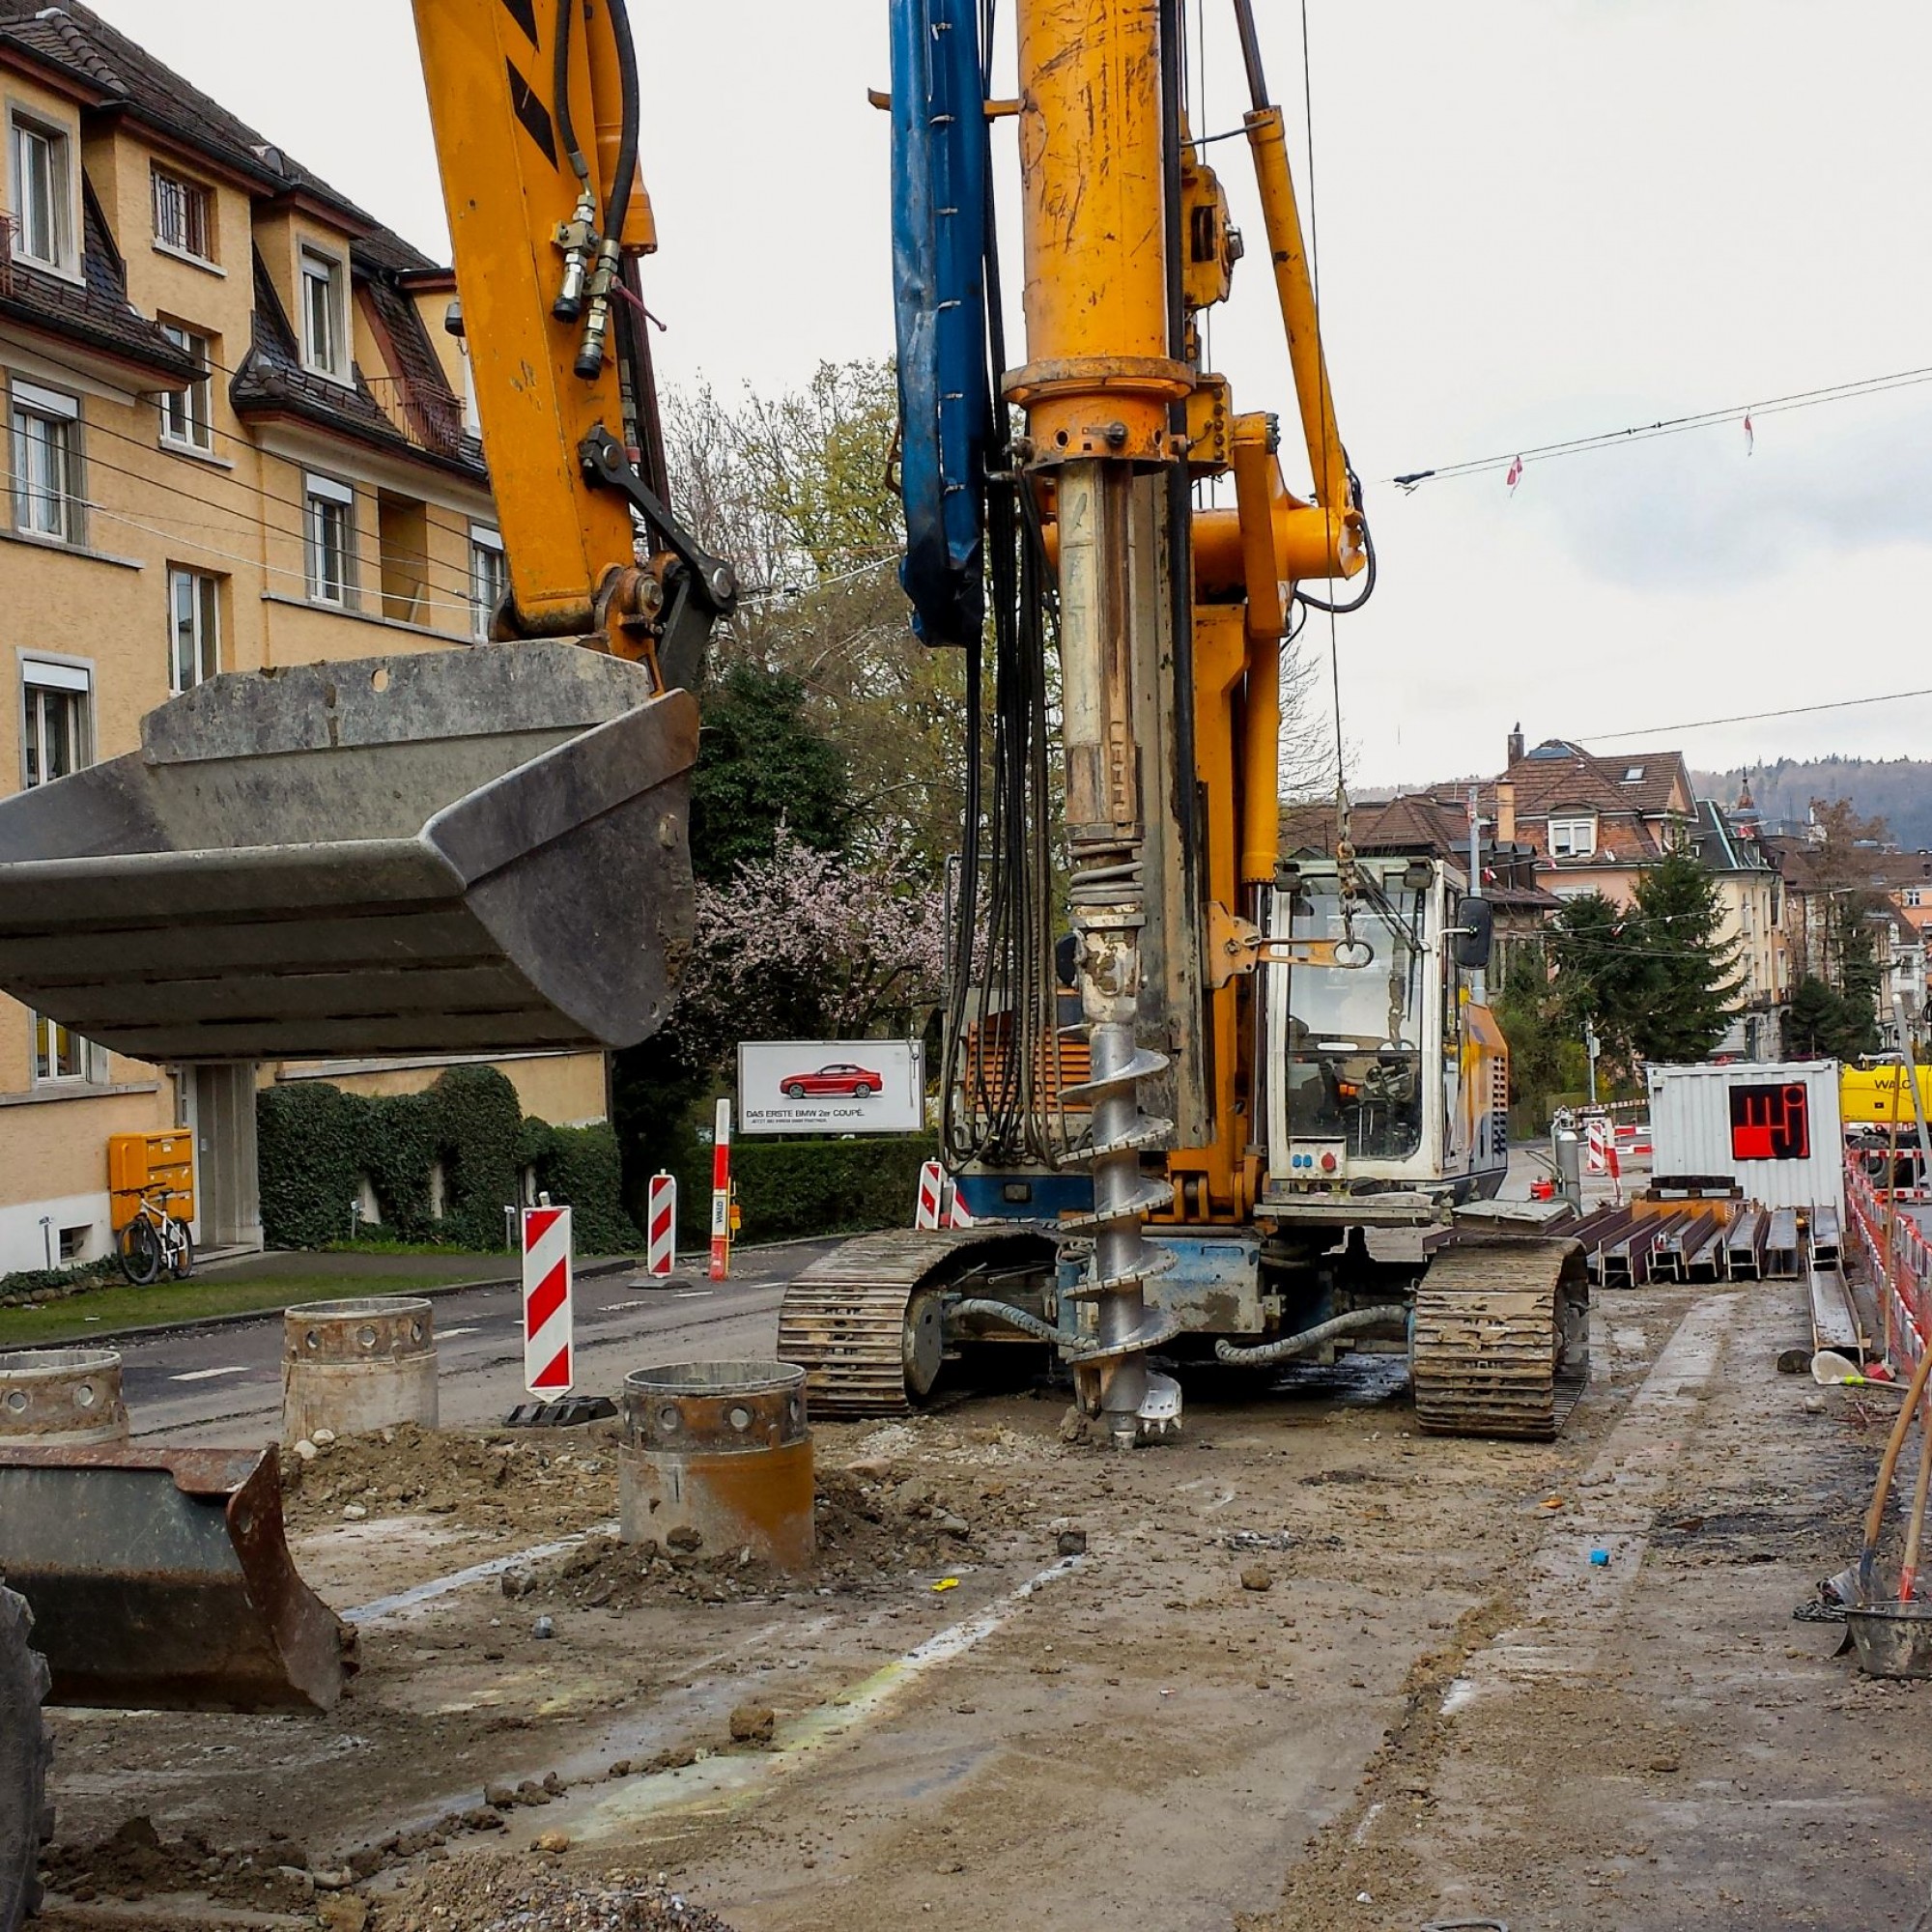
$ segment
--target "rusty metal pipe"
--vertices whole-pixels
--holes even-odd
[[[621,1540],[677,1548],[675,1533],[697,1538],[696,1547],[721,1555],[750,1548],[753,1557],[793,1572],[810,1568],[815,1548],[812,1442],[807,1420],[804,1368],[774,1361],[678,1364],[636,1370],[626,1376],[620,1400],[619,1492]]]

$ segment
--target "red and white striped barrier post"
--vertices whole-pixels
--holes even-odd
[[[947,1206],[945,1225],[951,1229],[959,1230],[970,1229],[976,1225],[975,1218],[960,1199],[955,1181],[949,1179],[947,1186]]]
[[[922,1164],[919,1177],[916,1202],[915,1230],[937,1231],[943,1224],[943,1208],[946,1185],[942,1164],[937,1160],[929,1160]]]
[[[659,1172],[649,1181],[647,1201],[647,1240],[646,1274],[667,1278],[673,1273],[676,1262],[676,1224],[677,1185],[675,1178],[668,1172]]]
[[[729,1157],[731,1122],[731,1104],[728,1098],[720,1098],[717,1103],[714,1136],[713,1188],[709,1277],[716,1282],[728,1278],[732,1234],[732,1207]]]
[[[569,1395],[574,1384],[571,1208],[542,1206],[524,1209],[521,1216],[526,1389],[533,1396],[554,1398]]]

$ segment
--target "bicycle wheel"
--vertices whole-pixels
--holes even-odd
[[[122,1271],[130,1284],[140,1286],[152,1285],[159,1273],[163,1259],[159,1238],[152,1223],[143,1215],[137,1215],[121,1233],[118,1244],[118,1258]]]
[[[170,1216],[170,1267],[175,1280],[185,1280],[191,1275],[194,1264],[194,1246],[189,1225],[185,1221]]]

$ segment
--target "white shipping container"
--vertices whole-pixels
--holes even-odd
[[[1656,1180],[1691,1177],[1731,1177],[1748,1199],[1768,1207],[1834,1207],[1842,1218],[1844,1159],[1836,1061],[1798,1063],[1668,1065],[1652,1067],[1648,1074],[1654,1151],[1652,1169]]]

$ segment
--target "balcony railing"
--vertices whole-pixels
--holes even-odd
[[[454,397],[427,392],[400,378],[385,376],[362,379],[371,397],[392,424],[413,447],[446,458],[474,458],[478,452],[476,440],[464,424],[462,406]]]

